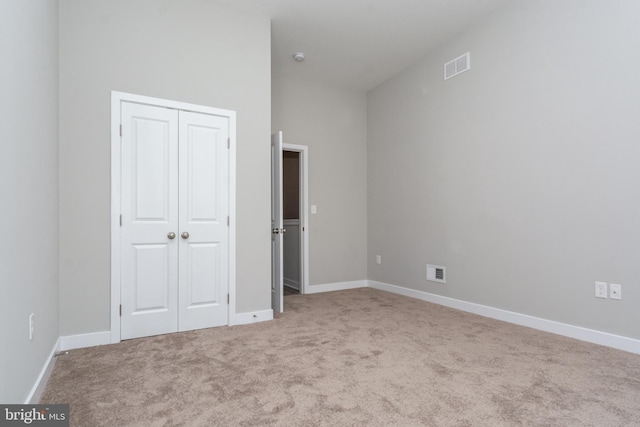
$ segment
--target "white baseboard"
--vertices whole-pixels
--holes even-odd
[[[285,277],[283,280],[284,284],[284,285],[297,290],[299,291],[301,287],[300,284],[300,282],[295,280],[289,279]]]
[[[273,320],[274,317],[272,308],[267,310],[257,311],[253,312],[241,313],[237,313],[233,319],[229,326],[236,325],[242,325],[260,322],[266,321]]]
[[[309,286],[305,289],[305,294],[311,294],[334,291],[345,290],[367,287],[369,282],[366,280],[358,280],[360,281],[342,282],[325,284]]]
[[[59,350],[60,342],[60,338],[57,339],[41,371],[25,401],[25,404],[38,404],[47,384],[49,378],[53,370],[56,360],[55,355]]]
[[[640,340],[562,323],[487,306],[416,290],[374,281],[368,281],[368,287],[410,297],[491,318],[556,334],[637,354],[640,354]]]
[[[102,331],[104,332],[99,332],[65,336],[60,337],[60,351],[63,351],[76,349],[96,346],[110,344],[111,342],[111,331]]]

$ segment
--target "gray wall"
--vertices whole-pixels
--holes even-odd
[[[0,128],[2,132],[2,154],[0,158],[0,179],[2,202],[3,243],[0,247],[0,373],[0,403],[24,403],[58,338],[58,146],[58,7],[56,1],[39,0],[35,1],[0,1],[0,55],[3,59],[0,69]],[[28,340],[28,316],[35,313],[35,331],[33,341]]]
[[[368,259],[382,254],[382,266],[369,261],[370,279],[635,338],[640,338],[640,271],[637,264],[640,251],[640,120],[640,108],[639,1],[543,1],[517,2],[461,34],[368,94]],[[470,50],[472,70],[443,82],[443,63]],[[623,301],[595,299],[593,286],[596,280],[622,284]],[[448,283],[444,285],[425,281],[425,266],[428,262],[447,266]]]
[[[272,90],[272,131],[283,130],[285,143],[309,146],[309,204],[317,204],[317,215],[310,215],[309,250],[310,265],[309,270],[310,284],[314,285],[366,279],[366,255],[367,241],[366,218],[366,94],[318,83],[298,80],[290,76],[274,76]]]
[[[114,90],[228,109],[237,111],[237,312],[270,309],[270,208],[269,185],[270,85],[270,23],[267,18],[238,14],[199,0],[112,0],[106,1],[60,0],[60,204],[61,208],[60,229],[61,336],[109,330],[110,271],[110,92]]]

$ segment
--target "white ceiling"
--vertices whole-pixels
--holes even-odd
[[[272,73],[322,81],[359,90],[370,90],[428,53],[432,49],[510,0],[215,0],[221,4],[248,12],[269,16],[272,21]],[[307,59],[302,63],[296,63],[293,59],[293,54],[298,51],[304,51]]]

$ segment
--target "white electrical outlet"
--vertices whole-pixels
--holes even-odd
[[[29,317],[29,340],[31,340],[33,339],[34,329],[35,328],[34,319],[35,314],[33,313],[31,313]]]
[[[606,282],[595,282],[595,296],[599,298],[604,298],[604,299],[608,298],[607,286],[608,286]]]
[[[311,205],[311,214],[315,215],[316,213],[317,215],[317,206],[315,205]]]
[[[376,264],[380,265],[381,263],[381,255],[376,255]]]
[[[621,284],[612,284],[614,283],[610,284],[610,290],[609,288],[610,293],[609,297],[612,299],[621,300],[622,297],[621,292]]]

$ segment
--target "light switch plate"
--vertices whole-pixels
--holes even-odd
[[[604,298],[604,299],[608,298],[607,286],[607,282],[595,282],[595,296],[599,298]]]

